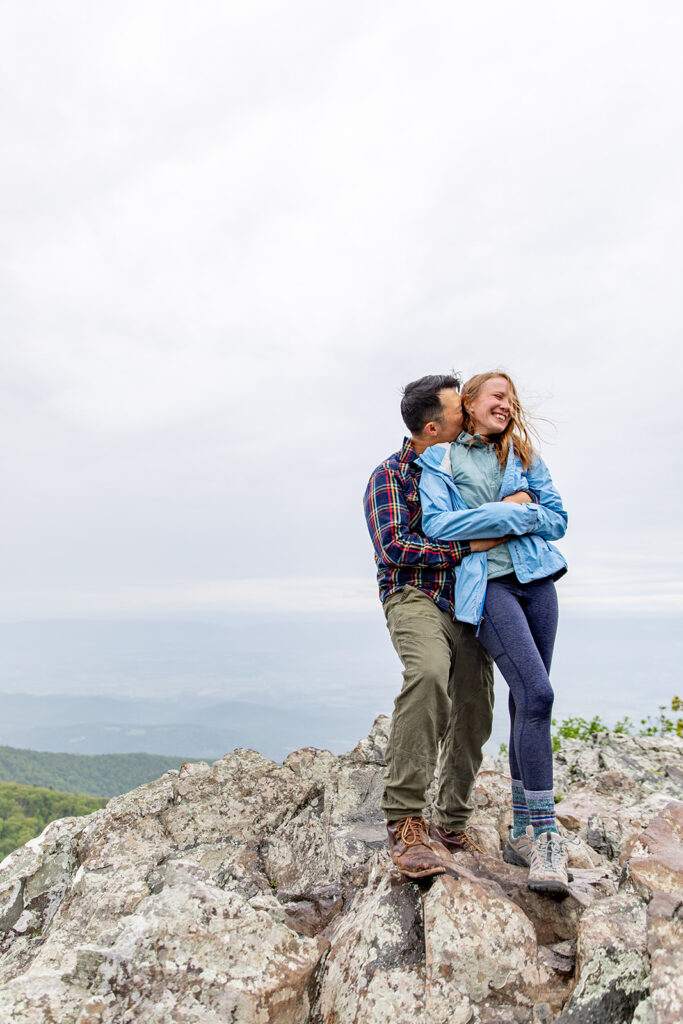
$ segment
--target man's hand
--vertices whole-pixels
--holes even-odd
[[[502,499],[503,502],[508,502],[521,504],[530,503],[534,500],[532,498],[526,491],[519,491]]]
[[[510,536],[504,536],[506,537],[491,539],[481,539],[473,540],[470,542],[471,552],[485,552],[509,540]]]

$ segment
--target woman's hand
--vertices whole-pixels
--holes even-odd
[[[532,503],[533,501],[532,497],[525,491],[519,491],[502,499],[503,502],[508,502],[521,504],[528,503]]]

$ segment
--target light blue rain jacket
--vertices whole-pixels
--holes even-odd
[[[525,475],[521,463],[511,447],[497,502],[489,502],[472,509],[468,508],[451,476],[450,445],[438,444],[429,447],[417,460],[422,469],[420,484],[423,532],[429,537],[443,541],[484,539],[510,535],[508,546],[517,578],[523,583],[547,577],[557,578],[566,572],[566,560],[549,541],[565,536],[568,518],[545,463],[537,456]],[[457,620],[478,625],[482,616],[487,586],[487,557],[485,552],[472,552],[455,569],[455,612]],[[536,502],[521,504],[502,502],[503,498],[522,490],[530,492],[537,498]]]

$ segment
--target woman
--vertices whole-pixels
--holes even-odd
[[[468,555],[456,570],[455,597],[456,618],[477,625],[479,639],[496,662],[509,687],[510,729],[509,758],[512,783],[513,823],[504,853],[506,861],[529,867],[529,889],[560,894],[568,894],[566,842],[557,833],[554,809],[550,726],[553,697],[549,674],[558,618],[554,581],[566,572],[566,561],[548,541],[564,536],[568,518],[547,469],[531,444],[529,425],[511,378],[501,371],[475,375],[464,386],[462,396],[464,430],[453,444],[431,446],[418,460],[423,469],[420,484],[424,533],[442,541],[500,536],[502,542],[490,551]]]

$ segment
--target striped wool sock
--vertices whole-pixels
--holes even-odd
[[[529,810],[527,806],[523,784],[522,780],[512,779],[511,781],[513,812],[513,837],[517,838],[525,832],[526,828],[530,823],[530,819]]]
[[[552,790],[540,791],[525,791],[525,796],[534,833],[535,838],[547,831],[557,832],[553,794]]]

